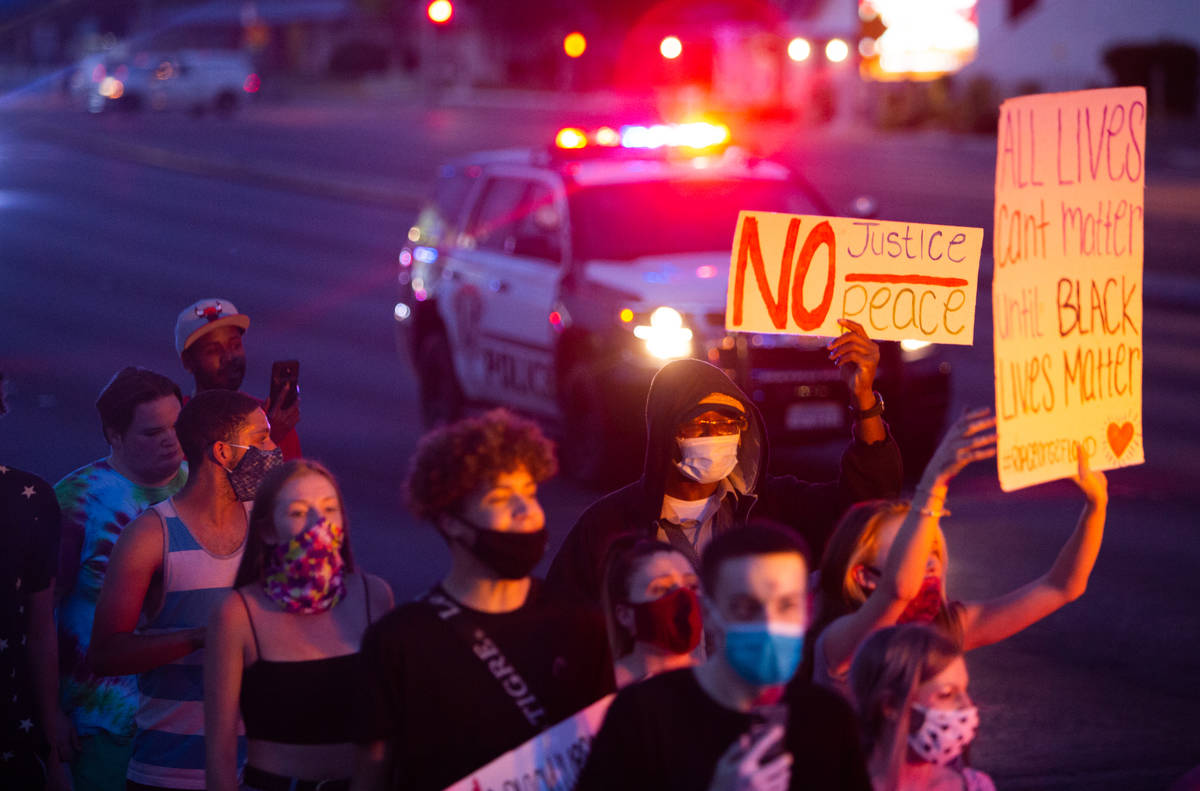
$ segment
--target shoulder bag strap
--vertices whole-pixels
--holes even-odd
[[[527,722],[538,730],[545,728],[547,715],[537,695],[527,682],[524,675],[509,660],[503,650],[470,615],[463,607],[439,590],[432,589],[417,599],[430,607],[436,617],[447,624],[462,644],[482,664],[484,669]]]

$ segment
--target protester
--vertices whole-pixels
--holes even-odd
[[[104,675],[137,674],[140,697],[133,753],[127,769],[128,789],[205,787],[202,666],[206,627],[213,610],[233,586],[248,534],[245,501],[252,500],[263,476],[281,462],[266,415],[253,398],[234,391],[216,390],[197,394],[182,409],[175,429],[189,467],[189,479],[179,494],[151,508],[123,531],[117,542],[97,606],[89,659],[96,673]]]
[[[966,602],[947,602],[944,583],[947,566],[946,542],[939,526],[950,480],[970,462],[996,456],[995,420],[986,408],[966,414],[950,429],[924,471],[911,504],[880,502],[860,504],[847,513],[829,545],[822,565],[816,601],[817,621],[809,635],[814,681],[847,694],[846,675],[855,650],[872,631],[897,623],[935,622],[967,650],[995,643],[1049,615],[1082,594],[1101,546],[1107,503],[1107,487],[1104,473],[1090,470],[1086,453],[1078,449],[1078,473],[1074,480],[1088,500],[1071,535],[1048,572],[1035,581],[994,599]]]
[[[689,559],[668,544],[625,536],[614,543],[606,568],[603,600],[616,685],[620,688],[663,671],[693,666],[704,660],[702,619],[698,595],[699,579]]]
[[[181,311],[175,325],[175,347],[185,369],[194,376],[196,393],[215,389],[240,390],[245,375],[246,363],[243,336],[250,323],[249,315],[239,313],[229,300],[210,298],[200,300]],[[302,457],[299,437],[294,429],[300,418],[298,394],[285,389],[276,403],[260,402],[271,424],[271,438],[282,451],[285,461]]]
[[[859,712],[869,773],[875,791],[934,791],[938,789],[964,789],[968,791],[996,791],[989,776],[964,765],[963,752],[974,738],[978,725],[978,714],[967,692],[968,674],[961,648],[940,630],[914,624],[884,628],[871,635],[856,654],[850,672],[850,682]]]
[[[70,721],[60,709],[57,671],[58,653],[53,617],[53,595],[59,538],[59,508],[49,484],[35,475],[0,464],[0,678],[0,788],[61,791],[72,788],[68,765],[75,748]],[[0,373],[0,416],[7,412]]]
[[[543,596],[540,583],[529,576],[545,551],[547,533],[536,487],[556,471],[553,448],[535,425],[500,409],[432,431],[421,440],[409,470],[406,487],[408,505],[417,517],[430,521],[447,542],[451,566],[439,584],[417,601],[402,604],[369,628],[362,646],[366,677],[359,759],[353,788],[438,791],[610,692],[612,684],[602,623],[563,608],[557,600]]]
[[[867,499],[898,496],[903,480],[900,453],[882,418],[883,401],[872,389],[880,351],[857,323],[839,319],[847,331],[829,344],[831,358],[842,371],[852,394],[851,411],[855,419],[855,437],[842,458],[838,481],[814,485],[788,476],[768,476],[768,442],[764,422],[755,404],[719,369],[695,358],[674,361],[663,367],[652,380],[646,406],[647,443],[642,478],[592,504],[580,517],[557,554],[547,576],[547,586],[597,605],[600,597],[602,565],[610,542],[626,532],[671,543],[696,564],[701,551],[715,536],[754,517],[770,519],[796,529],[818,557],[839,516],[852,503]]]
[[[132,752],[138,697],[136,676],[97,677],[86,664],[97,600],[109,566],[110,554],[121,532],[146,508],[178,493],[188,477],[174,429],[182,403],[180,388],[168,378],[146,369],[131,366],[118,371],[101,392],[96,404],[102,430],[111,450],[108,456],[76,469],[57,483],[54,489],[62,512],[62,544],[58,573],[60,602],[57,613],[63,709],[70,712],[81,746],[71,766],[76,791],[124,791],[125,769]]]
[[[363,680],[357,655],[363,633],[373,619],[394,605],[390,588],[382,579],[359,571],[354,561],[342,496],[331,473],[318,463],[299,459],[271,472],[262,482],[250,516],[249,535],[233,591],[220,606],[209,625],[204,678],[208,791],[238,791],[236,728],[240,709],[248,741],[243,789],[261,791],[319,784],[323,791],[348,788],[354,765],[354,704]]]
[[[806,621],[806,563],[803,546],[792,531],[758,524],[717,535],[704,552],[701,567],[705,623],[713,638],[713,650],[703,666],[666,672],[620,690],[609,710],[582,773],[576,791],[623,789],[702,791],[809,789],[859,790],[871,788],[859,747],[853,711],[837,695],[798,679],[789,684],[799,664]]]

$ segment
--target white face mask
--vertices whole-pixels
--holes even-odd
[[[682,458],[675,464],[681,473],[696,482],[705,484],[717,482],[728,476],[736,466],[738,461],[737,453],[740,440],[740,434],[721,436],[711,436],[677,440]]]
[[[925,761],[944,766],[955,760],[975,736],[979,721],[977,709],[972,706],[959,709],[937,709],[914,705],[912,711],[923,716],[923,721],[919,729],[908,736],[909,746]]]

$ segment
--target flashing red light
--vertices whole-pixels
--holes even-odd
[[[566,55],[571,58],[578,58],[582,56],[586,50],[587,44],[586,39],[582,33],[576,31],[568,34],[564,39],[563,44],[563,48]]]
[[[255,73],[251,73],[245,78],[243,85],[243,90],[247,93],[255,93],[260,89],[261,83],[259,76]]]
[[[665,59],[672,60],[678,58],[682,53],[682,44],[679,38],[675,36],[667,36],[662,39],[659,48],[660,53]]]
[[[681,123],[683,124],[628,125],[615,129],[607,126],[601,127],[590,134],[582,129],[573,127],[566,127],[559,130],[555,138],[555,146],[560,149],[575,150],[596,146],[610,148],[618,147],[626,149],[686,149],[696,152],[723,147],[730,139],[730,130],[725,124],[704,122]]]
[[[452,3],[448,0],[433,0],[427,7],[427,16],[433,22],[440,25],[449,22],[453,16],[454,10]]]
[[[561,329],[563,324],[561,314],[557,311],[552,311],[549,315],[549,321],[555,329]]]

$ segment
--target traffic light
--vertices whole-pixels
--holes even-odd
[[[434,24],[443,25],[450,21],[453,16],[454,11],[453,4],[448,0],[433,0],[427,7],[427,16]]]
[[[576,31],[568,34],[564,39],[563,44],[563,48],[566,55],[571,58],[578,58],[582,56],[586,50],[587,44],[586,37],[580,32]]]

